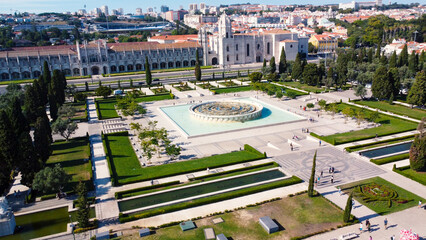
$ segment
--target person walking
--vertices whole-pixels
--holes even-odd
[[[373,240],[372,236],[370,236],[369,240]]]
[[[323,177],[323,171],[321,171],[320,176]]]
[[[384,219],[384,224],[385,230],[387,230],[387,226],[388,222],[387,218]]]
[[[363,231],[363,225],[361,221],[359,225],[360,235]]]
[[[331,179],[331,183],[334,183],[334,176],[332,174]]]
[[[319,146],[321,146],[321,142],[322,143],[320,139],[319,141]]]
[[[422,203],[420,199],[419,201],[418,206],[418,208],[421,208]]]
[[[340,187],[338,187],[338,191],[339,195],[342,195]]]
[[[319,175],[317,179],[319,185],[320,182],[320,177]]]

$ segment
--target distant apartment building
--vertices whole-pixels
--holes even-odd
[[[318,53],[334,52],[335,50],[338,46],[337,40],[330,37],[331,36],[323,35],[312,35],[309,40],[309,44],[310,43],[317,49]]]
[[[160,11],[163,13],[165,13],[169,11],[169,7],[165,5],[163,5],[160,7]]]
[[[394,39],[391,44],[386,45],[382,50],[385,55],[389,56],[393,54],[394,51],[398,56],[402,51],[402,50],[406,44],[407,46],[407,50],[410,55],[413,51],[418,54],[421,54],[423,51],[426,52],[426,43],[422,43],[414,42],[415,41],[408,42],[404,39]]]
[[[174,21],[180,20],[180,11],[169,11],[165,13],[165,17],[166,19],[167,20],[171,22],[175,22]]]
[[[202,24],[207,23],[215,23],[218,21],[218,17],[214,15],[194,15],[188,14],[184,16],[184,23],[190,27],[195,28],[199,28]]]
[[[139,16],[143,15],[143,12],[141,8],[136,8],[136,10],[135,15]]]
[[[354,1],[347,3],[339,3],[339,9],[344,9],[342,10],[349,9],[355,9],[355,10],[360,8],[361,7],[367,7],[382,6],[382,0],[374,0],[376,1],[362,2],[358,2]]]
[[[100,9],[102,13],[106,16],[110,15],[109,14],[108,6],[104,5],[103,7],[102,5]]]

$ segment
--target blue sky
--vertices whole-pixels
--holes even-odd
[[[54,11],[59,12],[70,11],[72,12],[82,8],[83,8],[86,3],[87,10],[91,10],[96,7],[99,7],[103,5],[108,5],[109,9],[123,8],[126,13],[134,13],[136,8],[141,7],[145,13],[147,7],[157,7],[157,11],[161,5],[167,5],[172,9],[178,9],[180,5],[187,9],[190,3],[197,3],[204,2],[208,5],[230,4],[248,2],[266,4],[308,4],[306,3],[320,4],[345,2],[349,2],[352,0],[324,0],[320,1],[316,0],[289,0],[285,1],[281,0],[262,0],[252,1],[244,0],[240,1],[236,0],[217,0],[213,1],[209,0],[204,1],[184,0],[159,0],[155,1],[145,0],[0,0],[0,13],[22,12],[26,11],[39,13],[41,12]],[[398,0],[397,3],[404,3],[419,2],[424,4],[426,0],[419,0],[415,1],[411,0]],[[388,0],[383,0],[383,3],[388,3]]]

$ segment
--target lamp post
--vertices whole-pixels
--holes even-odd
[[[71,225],[73,238],[75,240],[74,228],[74,224],[73,226],[71,215],[69,215],[70,223],[70,227]]]

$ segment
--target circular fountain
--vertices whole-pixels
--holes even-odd
[[[208,121],[229,122],[242,122],[252,120],[258,118],[262,115],[263,106],[260,104],[247,101],[239,100],[234,100],[230,101],[215,101],[192,105],[189,109],[192,116],[199,119]]]

